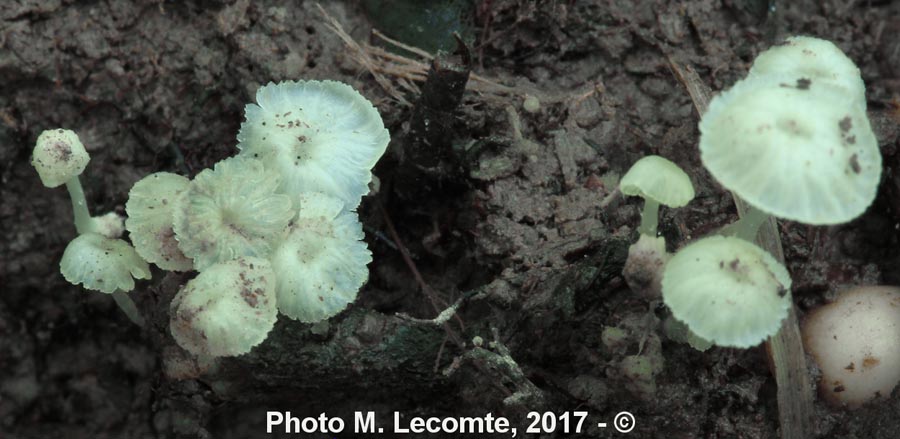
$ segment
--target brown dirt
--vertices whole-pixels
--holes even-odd
[[[619,275],[640,214],[638,200],[618,200],[604,210],[598,206],[611,187],[609,178],[646,154],[664,155],[688,170],[699,197],[684,209],[662,211],[660,229],[673,249],[735,219],[732,200],[701,167],[697,153],[697,119],[690,98],[669,69],[666,56],[694,67],[709,87],[719,91],[744,75],[754,56],[781,35],[809,34],[833,40],[859,64],[866,82],[870,114],[886,164],[879,199],[863,217],[845,226],[827,228],[779,223],[800,314],[828,300],[842,286],[870,283],[900,284],[898,138],[900,134],[900,5],[889,1],[778,1],[779,12],[768,18],[760,0],[624,1],[477,0],[468,21],[474,30],[474,72],[514,89],[501,94],[467,92],[455,116],[453,145],[473,147],[458,176],[410,199],[409,182],[391,176],[405,164],[398,152],[412,111],[389,96],[353,59],[312,3],[274,0],[104,1],[10,0],[0,5],[0,336],[0,438],[140,438],[234,438],[264,435],[265,410],[290,410],[296,415],[332,414],[351,420],[354,409],[436,416],[493,414],[507,416],[523,431],[526,411],[589,410],[592,422],[610,421],[619,410],[634,412],[639,424],[630,437],[778,438],[777,392],[762,349],[697,351],[664,337],[657,329],[663,308],[648,316],[648,304],[630,293]],[[61,126],[77,131],[92,157],[82,179],[92,212],[123,211],[130,185],[149,173],[166,170],[190,177],[233,153],[244,107],[261,84],[286,79],[337,79],[352,85],[378,105],[395,141],[376,170],[382,189],[359,209],[374,256],[369,283],[351,309],[325,324],[307,325],[281,319],[267,341],[248,355],[205,365],[182,355],[167,330],[169,301],[192,274],[155,273],[132,294],[150,324],[144,331],[129,323],[109,297],[69,285],[57,271],[62,251],[75,233],[66,191],[43,188],[28,159],[40,131]],[[849,412],[816,406],[816,429],[822,438],[894,438],[900,429],[900,397]],[[325,9],[358,41],[368,41],[372,22],[355,2],[324,2]],[[643,340],[646,354],[664,363],[650,385],[618,370],[626,357],[636,354]],[[394,316],[397,311],[426,319],[473,290],[480,293],[443,327],[418,324]],[[424,293],[393,242],[381,205],[433,295]],[[600,337],[608,327],[622,328],[625,337],[612,344]],[[522,107],[526,94],[538,97],[542,106],[531,114]],[[589,428],[583,437],[616,437],[614,431]],[[484,349],[471,346],[475,335],[486,340]]]

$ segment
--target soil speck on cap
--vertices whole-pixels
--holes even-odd
[[[845,133],[848,132],[852,127],[852,121],[850,117],[851,116],[845,116],[844,118],[840,120],[839,125],[840,130]]]

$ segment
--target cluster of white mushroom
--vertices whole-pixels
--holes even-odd
[[[137,182],[128,195],[126,228],[134,245],[95,233],[89,214],[72,197],[81,236],[72,243],[63,258],[62,269],[68,281],[107,292],[132,289],[134,278],[150,278],[148,261],[165,270],[201,272],[181,289],[171,303],[170,329],[178,344],[195,355],[209,357],[241,355],[264,340],[276,321],[278,312],[302,322],[315,322],[334,316],[353,302],[368,277],[367,264],[372,261],[356,211],[372,179],[371,170],[386,148],[390,137],[376,108],[350,86],[334,81],[290,81],[262,86],[257,93],[257,104],[246,105],[246,119],[238,136],[240,152],[199,173],[193,180],[167,172],[154,173]],[[62,130],[44,133],[39,140],[34,163],[46,183],[42,167],[53,155],[68,158],[62,169],[82,170],[88,159],[71,159],[72,147],[81,145],[74,133]],[[71,192],[81,193],[76,174],[72,184],[68,175],[51,183],[69,182]],[[67,135],[65,143],[46,140]]]
[[[665,253],[664,242],[654,236],[659,241],[655,246],[636,244],[628,259],[638,261],[652,296],[660,293],[675,318],[687,325],[692,334],[720,346],[752,347],[778,331],[790,308],[791,279],[785,267],[753,242],[761,224],[770,216],[816,225],[845,223],[862,214],[874,199],[881,174],[881,154],[865,112],[864,86],[858,68],[832,42],[808,37],[793,37],[759,55],[746,78],[712,100],[700,123],[700,148],[702,163],[718,182],[751,205],[749,212],[737,223],[726,228],[718,235],[694,241],[671,257]],[[640,172],[656,179],[657,193],[686,192],[686,177],[674,177],[670,165]],[[622,180],[621,192],[628,194],[635,192],[630,172]],[[651,179],[644,177],[642,195],[652,195]],[[685,204],[684,200],[656,198],[655,202]],[[645,269],[652,255],[660,269]]]
[[[653,156],[639,160],[623,178],[619,190],[626,195],[640,195],[646,199],[638,243],[632,246],[623,274],[634,292],[654,301],[660,295],[676,320],[667,327],[674,337],[704,351],[710,344],[742,348],[755,346],[778,331],[791,306],[789,272],[774,257],[753,243],[761,224],[771,216],[813,225],[841,224],[860,216],[875,198],[881,172],[881,154],[866,114],[865,88],[858,69],[832,42],[808,37],[793,37],[759,55],[746,78],[713,99],[700,123],[700,151],[703,164],[720,184],[750,204],[750,210],[736,223],[725,227],[717,235],[697,240],[672,255],[666,253],[664,239],[656,236],[657,208],[661,204],[676,208],[687,204],[694,195],[689,178],[673,162]],[[842,293],[837,301],[810,314],[803,326],[804,343],[822,370],[820,389],[827,401],[853,409],[879,396],[887,397],[900,381],[900,289],[893,287],[861,287]]]
[[[334,316],[355,300],[357,293],[368,277],[367,264],[373,259],[363,239],[362,227],[355,211],[372,178],[371,170],[386,148],[390,137],[378,112],[366,99],[346,84],[330,81],[288,81],[259,88],[256,103],[247,105],[238,140],[239,153],[198,174],[191,182],[177,176],[153,174],[134,186],[129,203],[127,228],[136,236],[135,243],[151,241],[149,260],[168,269],[195,269],[201,272],[180,291],[171,304],[171,332],[180,346],[197,355],[226,356],[243,354],[264,340],[276,321],[277,312],[304,322],[315,322]],[[166,207],[162,196],[176,196],[172,207]],[[166,222],[156,221],[161,210],[168,210]],[[161,237],[177,241],[162,244]]]

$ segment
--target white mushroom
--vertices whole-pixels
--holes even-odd
[[[662,293],[665,304],[670,308],[674,317],[684,323],[699,337],[720,346],[747,348],[758,344],[778,331],[791,306],[790,293],[791,280],[786,269],[764,250],[753,244],[738,238],[714,236],[696,241],[678,251],[666,264],[662,280]]]
[[[847,222],[862,214],[875,198],[881,172],[881,158],[876,139],[863,109],[848,99],[844,91],[830,84],[814,80],[806,88],[798,88],[775,76],[757,76],[745,79],[712,100],[700,123],[700,151],[703,164],[722,185],[736,193],[761,211],[778,217],[815,225],[835,224]]]
[[[384,152],[389,141],[389,135],[378,112],[369,101],[348,85],[334,81],[286,81],[277,84],[271,83],[257,90],[257,104],[248,104],[245,109],[245,120],[238,135],[238,146],[242,156],[257,158],[269,169],[275,170],[281,177],[280,193],[289,194],[294,202],[298,201],[298,194],[306,192],[320,192],[341,199],[349,210],[354,210],[368,191],[372,168]]]
[[[315,322],[334,316],[354,301],[360,288],[368,279],[367,264],[372,261],[371,252],[367,249],[361,225],[355,214],[345,210],[341,201],[323,194],[307,193],[299,198],[299,213],[292,226],[289,235],[274,252],[271,259],[273,267],[278,274],[277,293],[279,311],[288,317],[305,322]]]

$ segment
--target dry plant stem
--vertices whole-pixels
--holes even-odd
[[[779,421],[782,439],[807,439],[813,437],[813,394],[806,363],[805,354],[801,340],[795,306],[792,306],[779,332],[767,341],[767,350],[771,357],[778,390]],[[668,55],[669,63],[676,77],[686,88],[699,115],[703,116],[710,99],[710,91],[690,66],[682,66]],[[784,256],[775,220],[771,217],[762,224],[756,237],[756,242],[783,264]],[[749,208],[748,204],[734,193],[732,194],[739,216],[745,216]]]
[[[351,58],[372,74],[377,83],[396,101],[402,105],[411,107],[412,103],[406,99],[400,89],[412,94],[420,94],[418,83],[425,82],[434,55],[416,47],[393,40],[373,29],[373,35],[388,43],[421,57],[424,60],[416,60],[390,52],[382,48],[355,41],[343,28],[338,21],[317,4],[320,12],[326,20],[326,26],[340,38],[351,52]],[[471,72],[470,79],[466,84],[466,89],[495,96],[524,95],[525,91],[513,87],[509,87]]]

